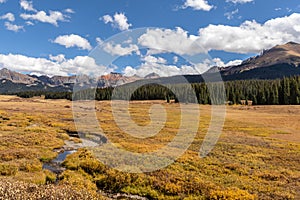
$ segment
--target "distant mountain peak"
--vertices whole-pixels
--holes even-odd
[[[300,45],[300,44],[292,41],[291,41],[287,43],[285,44],[287,45]]]
[[[37,79],[33,77],[23,74],[13,71],[10,70],[6,68],[2,68],[0,71],[0,79],[3,79],[12,81],[14,83],[18,83],[31,84],[38,80]]]
[[[300,44],[299,44],[295,42],[290,42],[281,45],[277,45],[267,50],[263,50],[261,54],[247,59],[247,60],[243,61],[241,65],[235,66],[230,66],[226,68],[218,68],[222,71],[223,75],[231,75],[241,73],[255,69],[264,68],[273,66],[277,66],[283,64],[296,67],[300,65]]]
[[[146,79],[151,79],[160,78],[159,74],[158,74],[154,72],[153,72],[149,74],[144,77]]]

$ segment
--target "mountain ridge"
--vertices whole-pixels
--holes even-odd
[[[277,45],[272,48],[263,51],[260,55],[246,59],[241,64],[236,66],[222,67],[218,68],[220,72],[221,72],[223,76],[236,74],[255,69],[261,68],[265,68],[273,66],[282,65],[280,64],[285,65],[285,64],[297,67],[300,65],[300,44],[293,42],[288,42],[288,43],[281,45]]]
[[[261,79],[274,79],[286,76],[300,75],[300,44],[293,42],[289,42],[282,45],[277,45],[272,48],[265,50],[259,55],[246,59],[239,65],[224,67],[214,66],[202,75],[183,75],[184,78],[191,83],[204,82],[203,75],[207,76],[211,81],[220,81],[219,74],[221,74],[223,80],[226,81],[232,80]],[[23,74],[21,73],[12,71],[6,68],[0,69],[0,93],[12,91],[33,90],[45,90],[72,91],[74,84],[80,80],[80,83],[91,85],[97,84],[97,87],[103,88],[108,87],[114,87],[135,82],[137,81],[154,82],[165,84],[166,83],[171,84],[182,83],[182,76],[165,77],[161,77],[156,73],[153,72],[142,78],[135,75],[130,78],[119,73],[112,73],[100,76],[96,78],[91,78],[85,75],[78,77],[74,75],[72,76],[55,76],[51,77],[44,75],[40,76]]]

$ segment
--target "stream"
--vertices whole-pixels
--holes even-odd
[[[58,155],[55,159],[48,163],[44,163],[43,165],[43,169],[46,169],[56,174],[60,174],[67,169],[65,169],[65,168],[60,165],[64,162],[65,158],[66,160],[67,155],[69,155],[76,152],[78,150],[62,150],[62,152],[58,154]]]
[[[53,150],[58,153],[57,157],[51,161],[43,164],[43,169],[46,169],[56,174],[57,176],[57,183],[58,181],[58,176],[67,169],[62,166],[62,164],[68,155],[75,153],[80,148],[88,147],[97,146],[104,144],[107,142],[107,138],[101,135],[91,134],[89,134],[89,139],[86,139],[86,137],[79,137],[82,141],[82,143],[74,143],[73,141],[65,140],[65,145],[61,148]],[[109,199],[121,199],[142,200],[148,200],[148,198],[142,197],[137,195],[133,195],[120,193],[115,194],[113,193],[108,193],[105,191],[98,191],[104,196],[105,196]],[[73,137],[77,137],[82,136],[82,134],[78,134],[76,135],[73,131],[72,135],[68,134]]]
[[[88,140],[87,138],[87,134],[74,132],[68,132],[68,135],[72,137],[76,137],[81,139],[82,143],[74,143],[73,141],[65,140],[65,144],[62,148],[56,149],[54,149],[54,152],[58,152],[58,153],[57,157],[49,162],[43,164],[43,169],[46,169],[58,175],[62,173],[62,172],[66,170],[62,165],[68,155],[75,153],[79,148],[99,146],[106,143],[107,142],[107,138],[101,135],[90,133],[92,134],[88,134]]]

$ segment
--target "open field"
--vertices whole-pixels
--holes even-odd
[[[43,164],[55,158],[57,154],[54,150],[62,147],[67,140],[73,140],[76,144],[81,140],[71,137],[66,133],[77,132],[73,121],[72,102],[64,100],[46,100],[38,98],[22,99],[12,96],[0,96],[0,191],[5,185],[6,191],[14,190],[14,181],[21,181],[26,187],[39,187],[47,194],[48,188],[62,188],[61,192],[69,192],[71,188],[77,191],[79,200],[83,189],[90,194],[85,199],[99,198],[106,193],[116,193],[136,195],[152,199],[300,199],[300,106],[228,106],[225,123],[221,137],[212,152],[205,159],[198,156],[200,147],[209,126],[211,106],[205,105],[200,105],[201,118],[199,128],[196,137],[187,151],[171,165],[155,172],[131,174],[117,171],[106,166],[97,161],[92,153],[85,149],[79,149],[76,153],[69,155],[63,164],[66,170],[58,176],[58,183],[56,179],[56,174],[42,168]],[[159,101],[146,101],[142,102],[131,102],[130,111],[133,121],[142,126],[150,124],[149,109],[153,104],[160,103],[166,110],[167,119],[164,127],[157,135],[146,139],[138,139],[130,136],[120,129],[115,123],[109,102],[97,102],[96,106],[98,121],[106,136],[119,147],[138,153],[155,151],[163,147],[174,138],[179,127],[181,115],[178,104],[169,104]],[[188,105],[190,110],[199,105]],[[25,194],[29,190],[24,188]],[[190,119],[196,116],[191,114]]]

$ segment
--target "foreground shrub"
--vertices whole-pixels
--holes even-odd
[[[0,164],[0,174],[4,176],[11,176],[16,174],[18,170],[17,166],[12,165],[8,164]]]
[[[226,190],[216,190],[211,192],[210,195],[209,199],[214,200],[253,200],[255,199],[255,195],[253,195],[244,190],[243,190],[236,188],[230,188]]]

